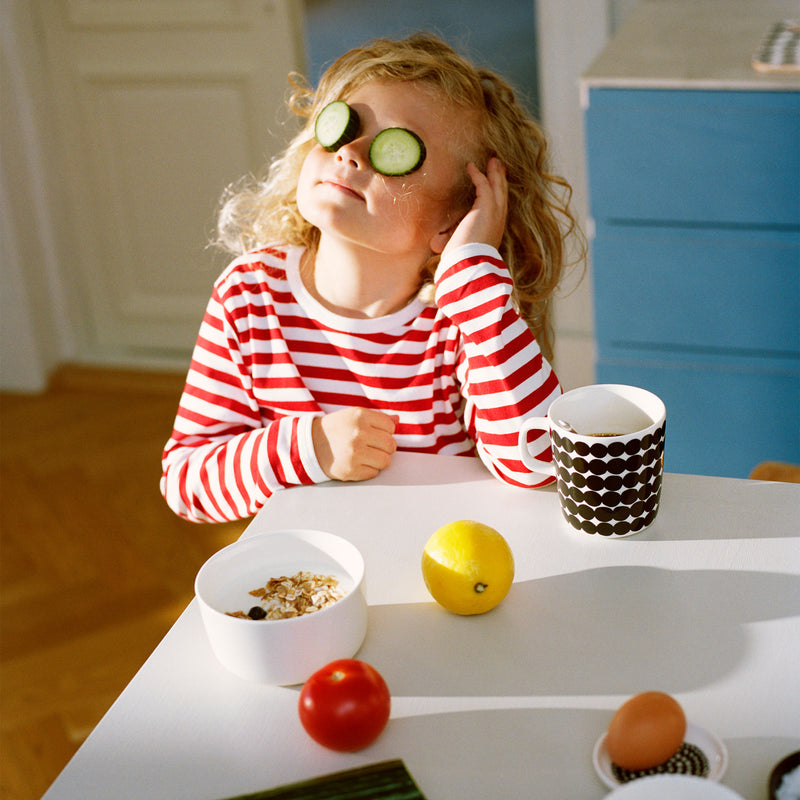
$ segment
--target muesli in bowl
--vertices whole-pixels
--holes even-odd
[[[278,685],[290,685],[304,682],[312,673],[334,659],[352,657],[358,651],[366,634],[367,610],[364,588],[364,561],[358,549],[344,538],[326,532],[310,530],[282,530],[244,538],[214,554],[199,571],[195,583],[195,590],[207,636],[216,657],[230,671],[246,679]]]

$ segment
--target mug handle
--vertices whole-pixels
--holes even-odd
[[[556,476],[556,469],[554,463],[546,461],[533,457],[530,453],[527,443],[527,435],[532,430],[541,430],[549,435],[550,427],[549,420],[544,417],[533,417],[524,421],[519,433],[518,444],[521,458],[526,467],[533,472],[539,473],[551,476]]]

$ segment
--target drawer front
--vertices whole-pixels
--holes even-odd
[[[638,89],[594,89],[589,92],[586,129],[591,211],[596,220],[641,220],[715,224],[736,223],[800,227],[800,92],[642,90]]]
[[[775,373],[716,368],[705,365],[694,367],[625,362],[600,359],[597,366],[597,381],[640,386],[654,392],[664,401],[667,411],[664,465],[669,472],[744,478],[762,461],[774,460],[800,464],[800,374]]]
[[[800,357],[800,233],[752,231],[677,230],[673,229],[598,225],[592,244],[594,295],[598,349],[602,353],[608,348],[648,349],[653,348],[690,352],[720,353],[740,357],[778,359],[797,364]]]

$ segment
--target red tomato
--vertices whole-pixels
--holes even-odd
[[[305,682],[299,697],[299,714],[302,725],[313,739],[324,746],[337,751],[354,751],[362,749],[374,741],[383,730],[390,715],[391,697],[387,686],[380,673],[367,663],[356,659],[340,659],[330,663],[316,672]]]

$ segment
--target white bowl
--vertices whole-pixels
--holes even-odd
[[[636,779],[619,787],[606,796],[606,800],[745,800],[738,793],[720,783],[696,776],[663,774]]]
[[[238,541],[217,552],[202,566],[195,579],[195,590],[208,639],[218,660],[235,675],[254,681],[278,685],[301,684],[315,671],[335,659],[352,657],[358,651],[366,635],[367,607],[364,591],[364,561],[358,549],[345,539],[326,532],[310,530],[283,530],[258,535]],[[271,578],[293,575],[300,571],[329,575],[338,579],[343,598],[315,612],[288,619],[260,620],[232,617],[228,612],[240,610],[247,612],[256,602],[248,592],[265,584]]]

